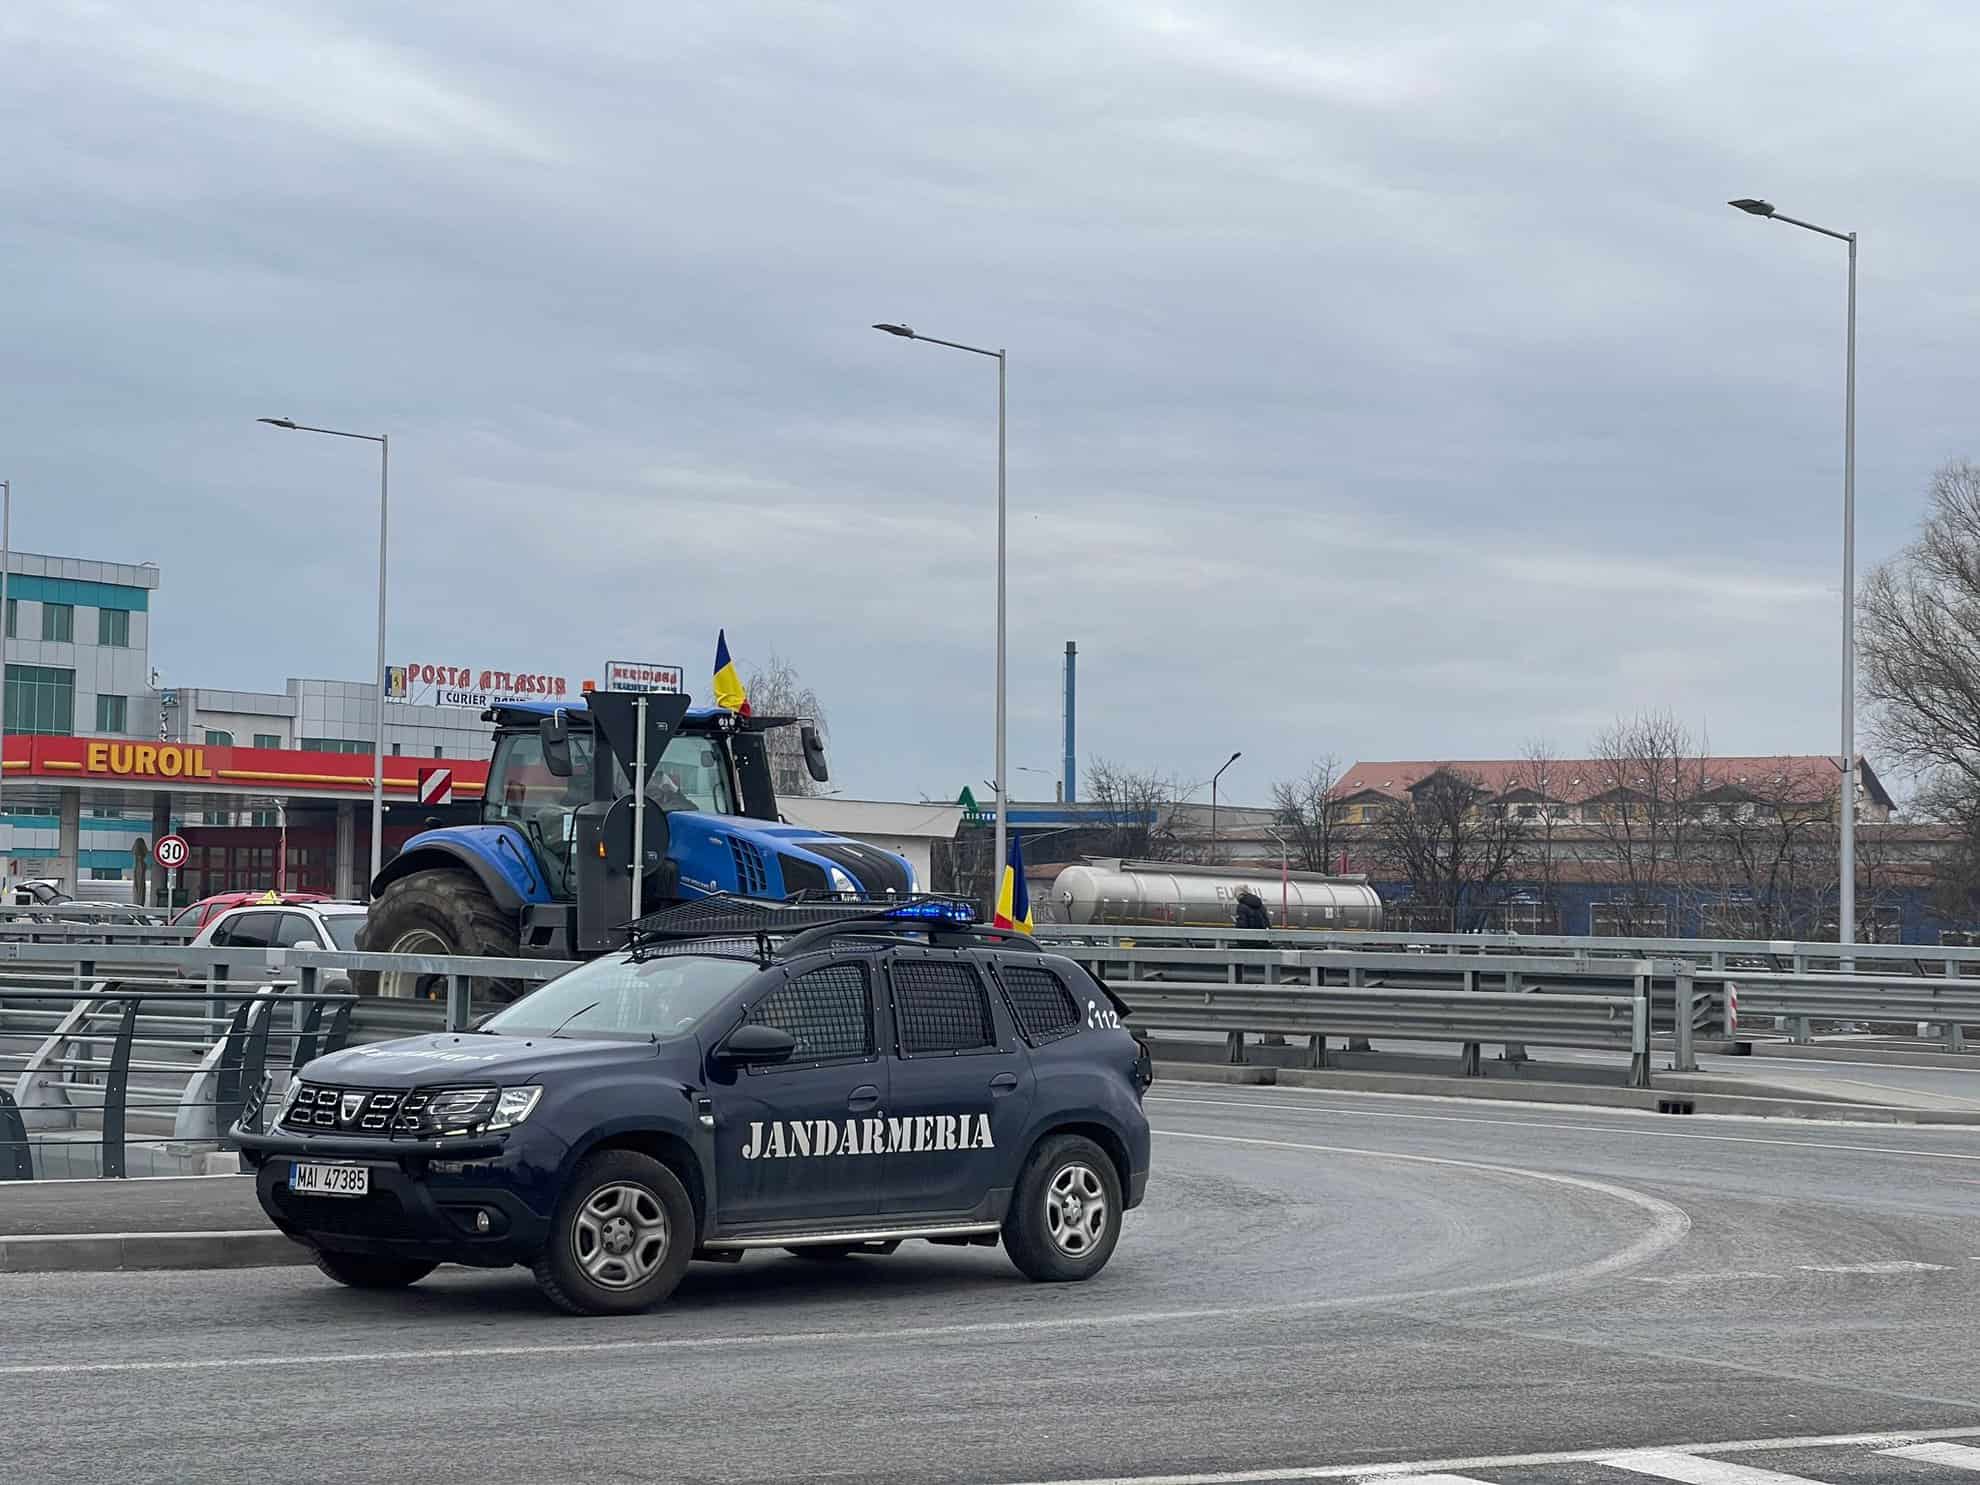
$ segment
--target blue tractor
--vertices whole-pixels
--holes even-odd
[[[482,714],[497,727],[479,824],[418,833],[377,876],[359,947],[373,952],[583,959],[624,945],[628,920],[681,901],[722,893],[778,900],[797,895],[880,898],[921,889],[907,860],[866,844],[781,822],[767,744],[771,729],[799,725],[807,770],[821,783],[828,775],[816,727],[793,718],[750,718],[721,708],[691,708],[687,696],[603,692],[572,702],[504,702]],[[643,719],[646,767],[636,914],[634,910],[634,785]],[[358,991],[410,996],[426,977],[359,975]]]

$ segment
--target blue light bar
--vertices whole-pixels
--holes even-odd
[[[978,922],[978,913],[973,904],[962,901],[931,900],[905,904],[887,911],[884,916],[893,919],[909,919],[968,924]]]

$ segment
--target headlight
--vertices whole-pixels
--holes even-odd
[[[508,1087],[448,1088],[416,1091],[408,1095],[402,1107],[393,1132],[417,1138],[441,1138],[507,1130],[524,1121],[535,1108],[543,1091],[539,1085]]]
[[[861,890],[851,876],[841,868],[834,865],[827,868],[828,881],[835,892],[857,897]]]
[[[286,1119],[305,1085],[300,1077],[292,1075],[289,1083],[281,1099],[275,1119],[278,1123]]]

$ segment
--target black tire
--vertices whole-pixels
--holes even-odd
[[[372,903],[357,942],[364,952],[424,952],[507,958],[520,957],[518,922],[513,914],[504,913],[481,883],[466,872],[447,870],[418,871],[389,883]],[[515,981],[475,980],[470,991],[477,999],[514,1000],[522,988]],[[408,987],[382,985],[379,971],[359,970],[352,975],[357,994],[372,997],[396,988],[404,999]],[[445,979],[433,976],[431,983],[421,982],[418,993],[445,996]]]
[[[548,1242],[532,1268],[539,1285],[552,1302],[570,1313],[592,1315],[636,1313],[658,1305],[670,1295],[687,1269],[698,1239],[692,1204],[678,1177],[661,1162],[631,1150],[606,1150],[588,1157],[578,1166],[556,1212]],[[594,1206],[594,1199],[613,1193],[637,1193],[605,1213]],[[628,1222],[623,1250],[609,1225],[619,1216]],[[660,1229],[658,1249],[649,1248],[656,1224]]]
[[[1088,1279],[1105,1266],[1119,1239],[1124,1204],[1118,1172],[1108,1154],[1092,1140],[1070,1134],[1048,1137],[1036,1147],[1019,1178],[1001,1230],[1006,1251],[1014,1265],[1030,1279],[1040,1282],[1069,1282]]]
[[[406,1287],[424,1278],[438,1266],[433,1262],[319,1249],[313,1250],[315,1264],[325,1275],[346,1286],[362,1289],[385,1289]]]

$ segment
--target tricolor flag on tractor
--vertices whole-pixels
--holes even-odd
[[[731,658],[726,642],[725,630],[718,630],[718,639],[714,662],[713,685],[715,705],[748,717],[750,711],[746,690]]]
[[[1010,839],[1008,857],[1000,884],[993,921],[993,927],[1013,929],[1029,933],[1034,930],[1023,866],[1020,836],[1014,833]]]

